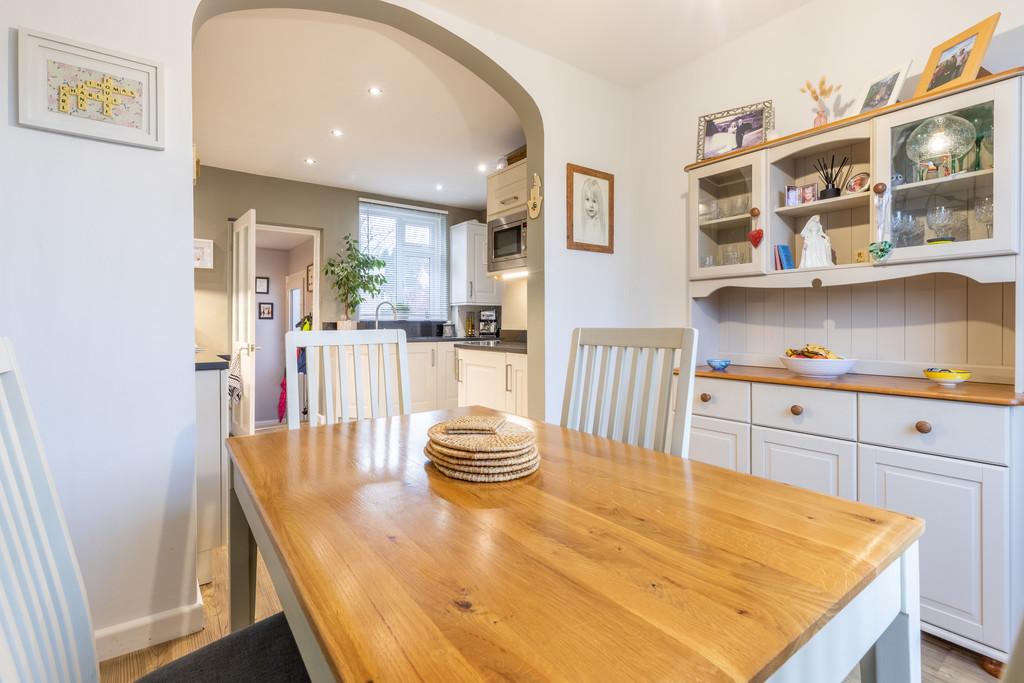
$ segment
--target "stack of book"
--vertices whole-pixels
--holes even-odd
[[[795,265],[790,247],[783,244],[774,246],[774,264],[775,270],[785,270],[794,269]]]

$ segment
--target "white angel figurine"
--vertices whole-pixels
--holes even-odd
[[[812,215],[800,233],[804,240],[799,269],[832,266],[832,251],[830,238],[824,231],[818,215]]]

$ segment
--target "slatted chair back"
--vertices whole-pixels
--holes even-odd
[[[90,616],[83,582],[25,390],[9,340],[0,337],[0,681],[64,682],[69,681],[98,681],[99,677]]]
[[[298,374],[298,350],[305,349],[306,378],[309,425],[332,424],[342,421],[408,414],[411,410],[411,402],[406,335],[403,330],[353,330],[349,331],[294,331],[286,333],[286,382],[288,429],[298,429],[301,419]]]
[[[573,334],[563,402],[561,426],[657,450],[666,450],[671,391],[676,388],[675,416],[671,428],[671,453],[682,455],[688,446],[696,353],[697,330],[687,328],[649,328],[645,329],[577,328]],[[677,378],[673,373],[674,367],[680,370]]]

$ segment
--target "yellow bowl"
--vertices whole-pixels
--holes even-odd
[[[969,371],[959,369],[929,368],[923,371],[925,376],[930,380],[942,386],[953,387],[962,382],[967,380],[972,376]]]

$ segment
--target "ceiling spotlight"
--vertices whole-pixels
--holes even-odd
[[[304,163],[309,166],[313,166],[317,163],[316,159],[311,157],[307,157],[304,159]]]
[[[343,135],[343,131],[338,128],[334,128],[330,130],[330,134],[334,137],[340,137]]]
[[[487,165],[483,163],[481,163],[477,165],[477,170],[482,173],[487,171]]]
[[[379,96],[383,94],[383,90],[376,86],[371,86],[368,90],[370,95],[375,97]]]
[[[434,188],[438,191],[442,191],[444,188],[442,184],[437,184]]]

